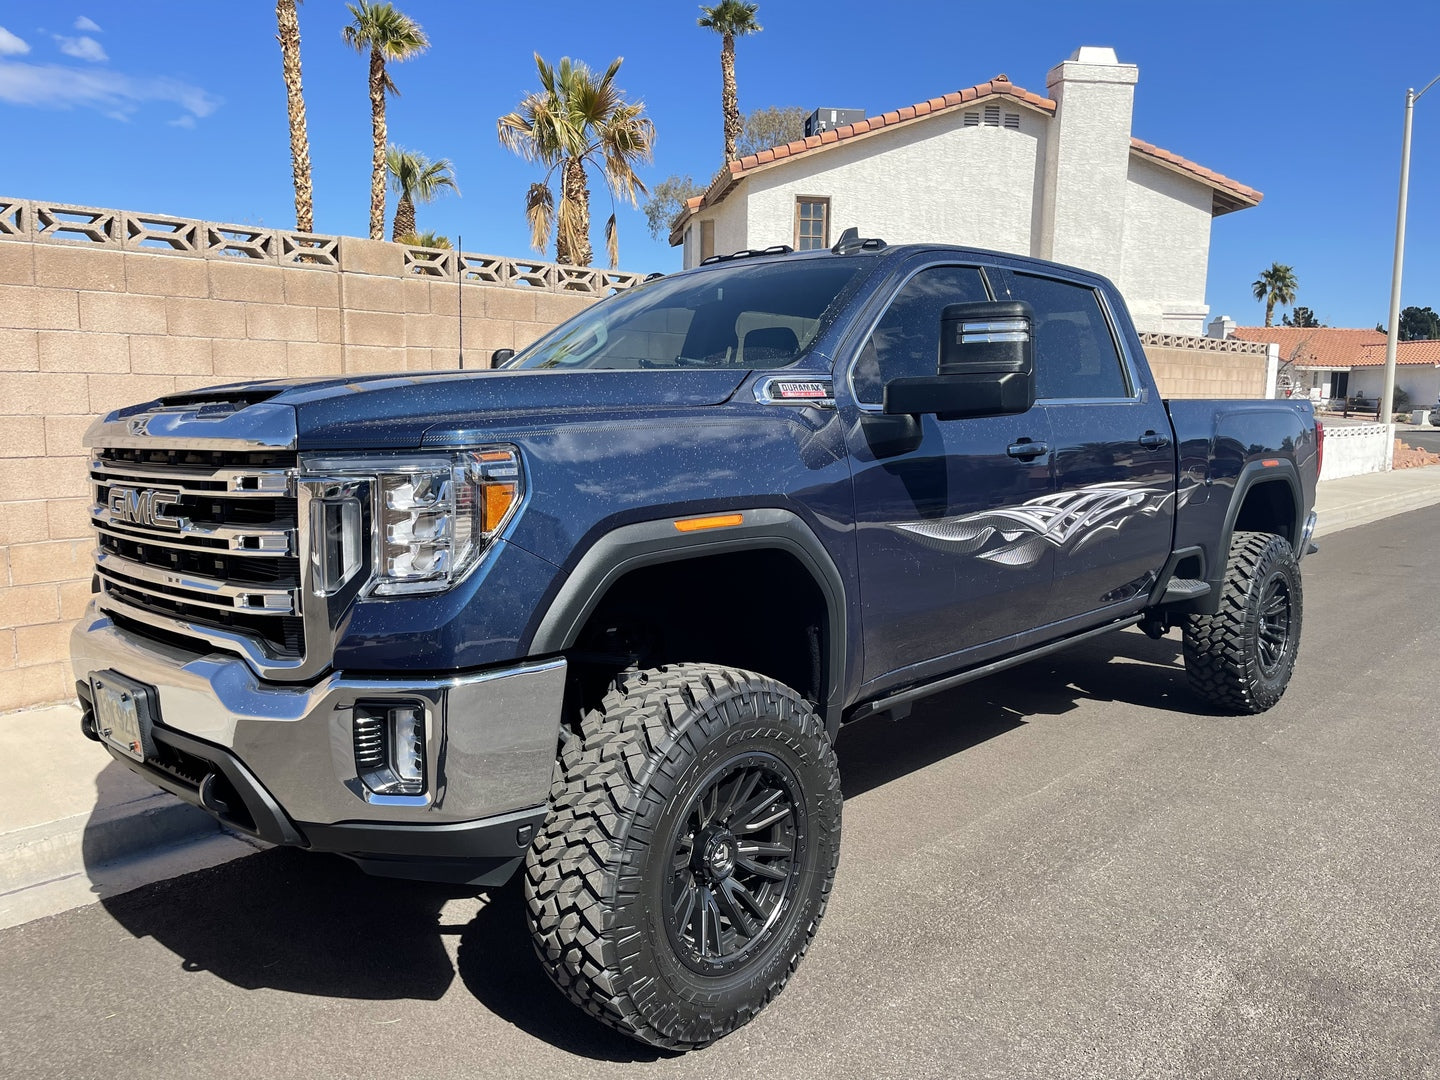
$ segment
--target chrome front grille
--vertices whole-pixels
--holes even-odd
[[[261,660],[295,664],[305,655],[299,532],[294,476],[295,456],[292,451],[192,449],[160,446],[104,448],[93,452],[90,475],[94,491],[92,519],[97,534],[96,569],[100,586],[99,606],[125,621],[130,630],[169,640],[188,637],[202,646],[232,647]]]

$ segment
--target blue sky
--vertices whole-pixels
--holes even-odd
[[[738,42],[741,109],[770,105],[863,107],[871,115],[977,83],[1003,71],[1020,86],[1044,93],[1046,71],[1081,44],[1108,45],[1139,68],[1133,134],[1264,191],[1264,203],[1215,221],[1207,295],[1212,311],[1254,325],[1264,317],[1248,286],[1273,260],[1294,265],[1303,302],[1330,325],[1372,326],[1387,315],[1404,93],[1440,73],[1440,10],[1432,3],[1062,3],[990,4],[761,0],[762,34]],[[292,228],[287,119],[273,9],[268,0],[0,1],[0,195]],[[529,250],[522,200],[536,170],[498,147],[494,122],[536,84],[532,55],[571,56],[598,68],[623,55],[620,86],[645,101],[658,129],[655,163],[641,172],[651,182],[674,172],[710,176],[721,159],[718,37],[695,26],[698,5],[680,0],[548,4],[399,0],[433,39],[430,52],[392,70],[402,95],[388,107],[392,140],[454,162],[463,196],[419,208],[419,225],[463,238],[466,251],[525,256]],[[306,0],[300,11],[318,232],[366,233],[370,139],[365,64],[339,38],[348,14],[341,0]],[[1416,109],[1404,303],[1440,306],[1440,95],[1439,86]],[[644,272],[678,268],[678,251],[648,237],[642,214],[625,208],[620,215],[621,267]],[[597,226],[611,210],[599,181],[591,185]]]

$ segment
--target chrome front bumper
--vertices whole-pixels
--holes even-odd
[[[421,826],[439,833],[486,819],[537,811],[546,802],[555,760],[566,672],[565,660],[558,659],[435,679],[350,679],[335,673],[310,686],[261,681],[240,657],[218,652],[200,657],[125,633],[93,605],[71,635],[72,666],[77,683],[87,685],[93,673],[109,670],[155,688],[157,733],[182,748],[193,746],[236,773],[249,776],[304,836],[372,825],[387,829]],[[352,719],[356,703],[394,700],[417,704],[424,712],[426,789],[421,795],[378,795],[366,788],[356,769]],[[131,763],[116,752],[117,759],[201,806],[199,784],[193,797],[166,780],[151,763]],[[393,847],[406,848],[398,833]],[[363,844],[364,828],[352,834]]]

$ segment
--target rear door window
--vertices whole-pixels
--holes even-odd
[[[1097,291],[1088,286],[1053,278],[1015,272],[1009,275],[1010,298],[1029,302],[1034,312],[1035,361],[1038,399],[1121,399],[1131,397],[1133,392]]]

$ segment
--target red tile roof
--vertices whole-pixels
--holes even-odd
[[[1365,349],[1378,343],[1383,354],[1385,335],[1373,330],[1346,328],[1300,328],[1280,327],[1235,327],[1232,336],[1238,340],[1279,344],[1280,360],[1306,367],[1347,368],[1354,365]]]
[[[1398,342],[1396,361],[1397,365],[1415,365],[1440,366],[1440,340],[1415,340]],[[1385,363],[1386,347],[1382,336],[1382,342],[1378,345],[1372,345],[1364,347],[1351,366],[1355,367],[1379,366]]]
[[[703,195],[690,200],[671,228],[671,245],[680,243],[684,222],[702,206],[718,204],[747,174],[795,157],[830,148],[839,143],[902,125],[906,125],[997,97],[1004,97],[1046,114],[1055,114],[1057,102],[1013,84],[1002,74],[980,84],[823,132],[819,135],[796,140],[727,162]],[[1258,204],[1264,196],[1259,191],[1162,148],[1132,137],[1132,152],[1208,185],[1216,191],[1214,211],[1216,215]]]
[[[1232,336],[1238,340],[1272,343],[1280,345],[1281,360],[1295,363],[1302,367],[1351,368],[1381,366],[1385,363],[1386,335],[1376,330],[1349,328],[1298,328],[1282,327],[1236,327]],[[1440,339],[1397,342],[1397,365],[1425,365],[1440,366]]]
[[[1030,92],[1011,83],[1006,76],[1000,75],[987,82],[824,132],[820,135],[798,140],[729,162],[728,167],[733,177],[767,164],[897,125],[908,123],[993,97],[1009,97],[1038,110],[1053,114],[1057,108],[1055,101]]]

